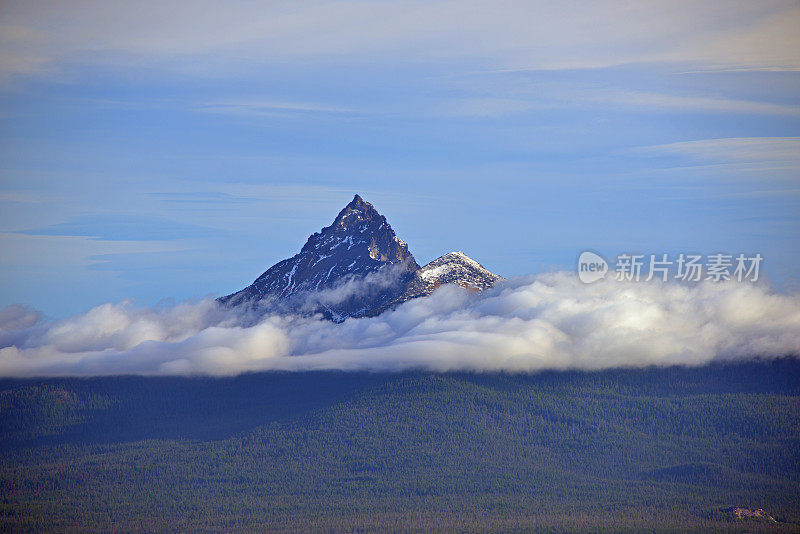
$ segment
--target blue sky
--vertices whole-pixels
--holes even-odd
[[[388,2],[140,2],[8,2],[0,8],[0,306],[22,302],[57,318],[103,303],[130,298],[140,304],[224,294],[240,289],[275,262],[297,252],[309,234],[326,226],[356,192],[376,205],[422,265],[450,250],[462,250],[504,277],[573,267],[579,253],[589,248],[611,258],[620,253],[762,253],[765,272],[777,288],[797,287],[800,276],[800,36],[800,5],[796,2]]]

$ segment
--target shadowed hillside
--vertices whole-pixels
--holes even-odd
[[[767,363],[599,372],[549,372],[530,375],[472,374],[264,373],[222,379],[123,377],[0,381],[1,489],[0,528],[46,530],[261,529],[289,531],[403,529],[545,529],[549,530],[730,529],[797,531],[800,522],[800,364],[795,359]],[[730,507],[761,508],[778,523],[732,517]]]

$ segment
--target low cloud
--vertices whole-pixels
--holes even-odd
[[[776,294],[766,286],[741,283],[703,283],[693,286],[657,283],[622,283],[611,280],[582,285],[573,273],[561,272],[512,279],[478,295],[454,286],[444,286],[429,297],[412,300],[375,318],[349,319],[340,325],[315,317],[268,315],[256,323],[218,305],[211,299],[164,309],[137,308],[128,303],[102,305],[84,314],[51,323],[42,323],[33,311],[19,306],[0,310],[0,376],[105,375],[127,373],[154,375],[231,375],[248,371],[333,369],[398,371],[405,369],[501,371],[525,372],[546,369],[599,369],[615,367],[682,364],[700,365],[717,360],[734,360],[800,355],[800,294]]]
[[[406,263],[396,263],[383,266],[362,276],[346,275],[337,283],[333,287],[311,292],[305,292],[298,295],[299,301],[299,309],[309,312],[321,309],[329,310],[338,308],[342,303],[351,306],[363,306],[367,308],[378,299],[385,295],[386,290],[397,287],[408,272]]]

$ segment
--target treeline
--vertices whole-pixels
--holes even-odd
[[[126,377],[0,381],[0,530],[62,531],[245,530],[304,531],[405,530],[708,531],[743,527],[722,510],[731,505],[764,509],[780,523],[748,521],[748,530],[795,531],[800,527],[800,361],[787,359],[770,362],[602,372],[551,372],[528,375],[492,374],[263,373],[223,379]]]

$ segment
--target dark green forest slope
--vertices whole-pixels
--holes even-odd
[[[800,361],[789,359],[770,362],[677,368],[591,372],[548,372],[529,375],[487,374],[263,373],[222,379],[122,377],[79,379],[0,380],[0,531],[275,530],[279,531],[464,530],[633,530],[740,530],[774,532],[800,531]],[[773,519],[734,519],[727,507],[763,508]]]

